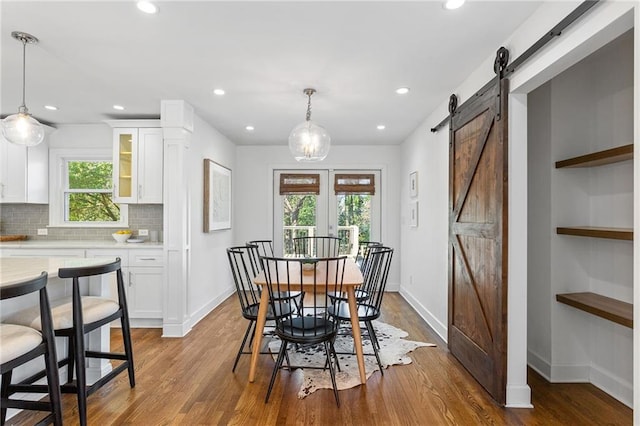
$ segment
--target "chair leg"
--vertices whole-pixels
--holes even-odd
[[[365,321],[365,324],[368,331],[374,352],[378,365],[380,369],[381,375],[384,375],[383,367],[379,356],[379,352],[377,342],[377,338],[375,334],[375,331],[371,322],[369,321]]]
[[[239,361],[241,355],[245,346],[246,342],[251,330],[252,329],[255,322],[256,321],[250,320],[246,330],[241,344],[238,351],[232,370],[232,372],[235,372],[235,370]]]
[[[135,387],[135,374],[134,370],[133,349],[131,339],[131,335],[129,319],[127,310],[126,305],[122,310],[121,322],[123,341],[126,356],[127,360],[127,366],[130,385],[131,389]]]
[[[9,396],[9,392],[8,390],[11,382],[12,376],[12,370],[9,371],[2,374],[2,383],[0,391],[0,397],[6,400]],[[0,416],[1,425],[4,425],[6,420],[7,408],[5,405],[0,405],[0,412],[1,418]]]
[[[56,357],[50,355],[55,354],[56,348],[51,335],[51,338],[47,339],[47,351],[44,356],[47,378],[47,382],[49,390],[49,396],[52,414],[53,414],[53,422],[55,426],[62,426],[62,407],[60,385],[58,370],[58,366],[56,361]]]
[[[336,351],[335,350],[334,343],[335,337],[334,340],[332,340],[329,342],[331,351],[335,359],[337,368],[340,373],[341,371],[341,369]]]
[[[284,357],[286,353],[287,347],[287,342],[283,340],[281,344],[280,352],[279,352],[277,360],[273,370],[267,394],[265,399],[265,403],[267,403],[269,399],[277,374],[282,365]]]
[[[86,376],[85,355],[83,329],[81,321],[80,324],[75,326],[74,332],[74,336],[76,381],[76,390],[77,396],[79,421],[81,426],[87,426],[87,401]]]
[[[72,383],[74,376],[74,369],[75,349],[73,344],[73,340],[74,340],[72,336],[68,336],[68,340],[67,363],[67,383]]]
[[[338,407],[340,407],[340,403],[337,386],[335,378],[335,371],[333,367],[333,365],[330,359],[331,354],[329,346],[329,342],[325,341],[324,343],[326,356],[329,361],[328,364],[331,378],[334,392],[334,394],[336,401]]]

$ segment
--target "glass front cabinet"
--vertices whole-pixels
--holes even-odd
[[[114,128],[114,166],[113,170],[114,190],[114,202],[128,204],[162,204],[163,158],[163,151],[162,128]]]

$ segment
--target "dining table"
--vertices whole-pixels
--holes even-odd
[[[360,379],[362,384],[366,384],[366,376],[361,332],[359,325],[358,312],[355,293],[355,289],[363,284],[363,276],[358,266],[353,259],[347,257],[343,276],[342,289],[347,294],[354,344],[359,370]],[[254,336],[249,374],[249,382],[254,382],[256,371],[269,304],[269,293],[266,289],[267,281],[263,270],[254,279],[254,283],[262,289]],[[304,291],[305,287],[313,286],[314,274],[299,273],[302,262],[290,262],[289,268],[292,289]],[[325,282],[326,273],[323,269],[327,264],[320,262],[316,278],[318,282]],[[335,274],[329,274],[328,287],[329,292],[335,290]],[[272,282],[276,281],[275,277]]]

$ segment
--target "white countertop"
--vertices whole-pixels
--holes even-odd
[[[163,243],[153,243],[149,242],[137,243],[118,243],[113,240],[26,240],[22,241],[0,242],[0,252],[4,249],[37,249],[53,249],[57,248],[66,249],[114,249],[118,248],[127,249],[144,249],[163,248]]]
[[[9,285],[38,277],[42,271],[46,271],[50,278],[57,277],[59,268],[66,267],[83,267],[104,264],[111,262],[116,259],[94,258],[81,258],[75,257],[71,258],[57,257],[36,257],[32,258],[14,257],[8,257],[6,258],[0,258],[0,286]]]

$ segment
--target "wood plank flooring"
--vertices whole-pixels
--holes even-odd
[[[376,372],[365,385],[340,392],[341,407],[337,408],[331,390],[321,390],[301,400],[296,397],[300,382],[284,370],[278,377],[268,405],[264,401],[273,362],[268,356],[261,356],[256,382],[250,384],[247,380],[250,356],[242,356],[235,374],[230,371],[246,325],[235,297],[230,298],[199,323],[184,339],[162,339],[158,329],[134,329],[133,334],[137,386],[130,390],[126,374],[121,374],[117,379],[89,397],[88,420],[91,425],[402,425],[632,425],[632,410],[589,384],[550,384],[532,371],[528,376],[532,388],[534,409],[506,409],[497,405],[447,350],[444,344],[397,292],[385,295],[383,320],[407,331],[410,339],[437,343],[436,348],[419,348],[410,355],[414,362],[410,365],[388,367],[383,378]],[[77,425],[77,412],[75,395],[64,395],[64,425]],[[6,424],[33,424],[42,415],[21,413]],[[120,347],[120,331],[112,329],[113,347]]]

